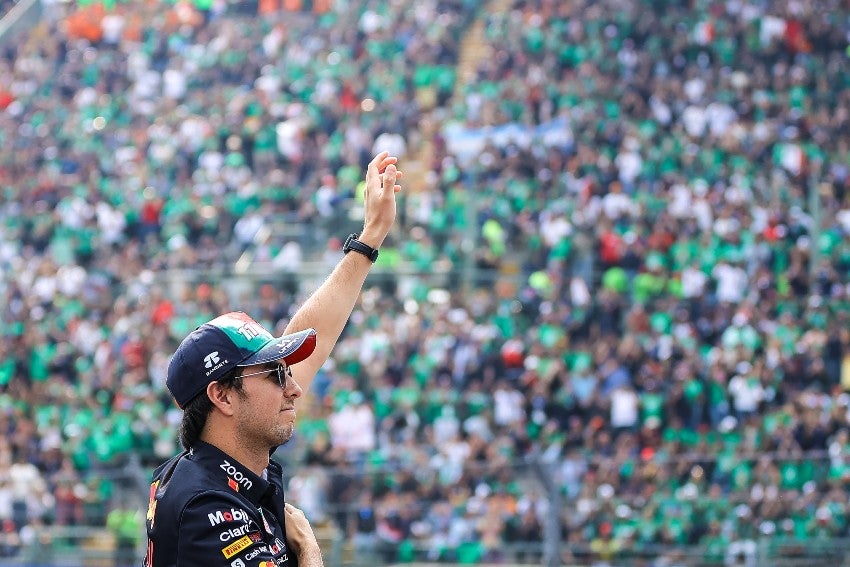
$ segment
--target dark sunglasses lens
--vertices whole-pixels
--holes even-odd
[[[286,365],[278,365],[276,369],[279,384],[281,388],[285,388],[287,384],[287,379],[292,377],[292,373],[290,368]]]

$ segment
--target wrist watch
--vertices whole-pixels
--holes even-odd
[[[351,233],[346,239],[342,249],[345,254],[351,251],[354,251],[364,255],[373,263],[376,261],[379,251],[358,240],[357,241],[358,234]]]

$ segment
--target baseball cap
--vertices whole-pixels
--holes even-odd
[[[310,328],[276,338],[244,312],[231,312],[220,316],[198,327],[182,341],[169,362],[166,381],[166,385],[180,408],[184,408],[189,401],[206,389],[208,384],[219,379],[235,368],[266,363],[282,359],[289,366],[307,358],[315,349],[317,338],[315,329]]]

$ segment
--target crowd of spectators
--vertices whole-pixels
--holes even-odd
[[[537,561],[547,519],[557,518],[566,561],[614,561],[617,556],[696,546],[708,561],[749,553],[762,537],[784,553],[830,549],[799,546],[801,540],[847,537],[850,514],[850,237],[850,69],[847,50],[850,13],[840,2],[727,2],[514,0],[504,12],[484,13],[489,54],[462,85],[456,76],[461,39],[480,3],[462,0],[400,1],[336,2],[332,10],[242,18],[218,2],[201,11],[188,2],[91,4],[44,23],[0,56],[0,292],[3,312],[0,357],[0,508],[6,554],[35,538],[41,525],[105,524],[109,503],[133,488],[113,481],[128,461],[150,467],[175,452],[178,415],[164,388],[165,366],[178,341],[196,325],[230,309],[243,309],[279,332],[308,289],[295,283],[307,259],[333,263],[364,165],[377,146],[392,144],[403,160],[426,140],[435,151],[423,186],[405,188],[400,224],[376,270],[384,285],[366,291],[330,361],[318,376],[294,445],[279,450],[292,476],[288,493],[314,521],[341,528],[362,558],[375,552],[382,560]],[[469,257],[474,257],[473,279],[462,278]]]

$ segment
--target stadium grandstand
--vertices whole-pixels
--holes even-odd
[[[341,257],[341,242],[362,217],[362,172],[374,151],[390,149],[405,174],[398,218],[343,336],[301,403],[296,436],[274,455],[284,466],[288,500],[305,511],[321,541],[326,565],[438,564],[692,567],[850,565],[850,4],[837,0],[0,0],[0,566],[123,567],[142,563],[149,477],[154,467],[177,452],[180,412],[164,387],[168,358],[189,330],[228,310],[243,309],[279,335],[294,310]]]

